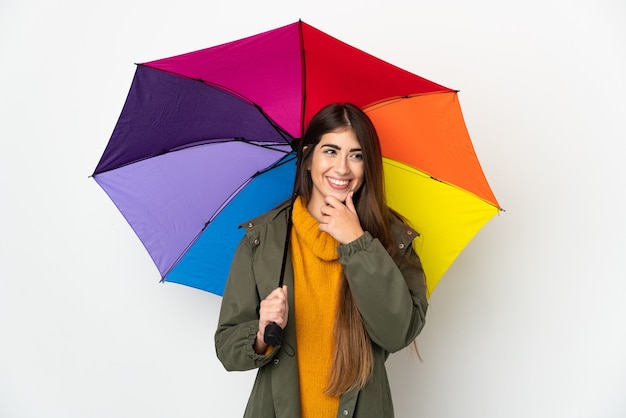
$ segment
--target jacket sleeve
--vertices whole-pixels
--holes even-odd
[[[423,328],[428,304],[424,274],[419,258],[413,249],[409,241],[400,247],[403,252],[401,260],[397,265],[379,240],[366,233],[353,242],[338,247],[340,259],[355,302],[361,314],[366,329],[372,341],[388,352],[395,352],[405,347],[413,341]]]
[[[252,249],[248,241],[244,236],[235,253],[232,265],[227,281],[221,307],[218,325],[215,336],[215,345],[217,356],[227,371],[241,371],[253,369],[263,366],[271,361],[275,354],[276,349],[266,355],[257,354],[252,347],[254,343],[259,324],[258,312],[260,303],[252,266]]]

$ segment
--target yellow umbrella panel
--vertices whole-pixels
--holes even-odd
[[[420,257],[427,279],[428,294],[430,295],[443,275],[463,249],[476,234],[500,210],[493,205],[463,190],[432,178],[428,175],[407,165],[384,158],[384,169],[386,193],[389,205],[404,216],[421,235],[414,240],[414,248]]]

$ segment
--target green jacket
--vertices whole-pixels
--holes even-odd
[[[254,351],[253,346],[258,327],[258,312],[261,301],[278,286],[287,225],[287,204],[242,225],[246,232],[236,251],[226,286],[215,338],[217,356],[228,371],[241,371],[259,368],[244,416],[266,418],[297,418],[300,414],[300,403],[297,360],[278,345],[269,355],[259,355]],[[384,363],[390,353],[404,348],[414,340],[424,326],[427,303],[423,273],[420,262],[411,245],[415,232],[399,221],[392,229],[401,250],[414,261],[396,266],[380,242],[367,233],[353,242],[338,247],[340,261],[365,325],[373,344],[374,366],[371,379],[361,391],[348,393],[341,397],[337,417],[378,418],[393,418],[393,408],[390,390]],[[295,321],[293,305],[293,271],[289,257],[283,282],[289,287],[289,319],[283,334],[283,339],[297,351],[295,339]]]

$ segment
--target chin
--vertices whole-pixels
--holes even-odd
[[[329,195],[333,196],[339,200],[343,203],[345,203],[346,200],[349,193],[350,192],[347,192],[343,193],[332,193]]]

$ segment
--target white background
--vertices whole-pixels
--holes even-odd
[[[437,418],[586,417],[626,417],[626,246],[624,144],[625,139],[626,5],[623,0],[431,1],[311,1],[302,6],[296,1],[158,1],[1,0],[0,5],[0,407],[1,417],[241,417],[255,373],[226,373],[214,355],[213,339],[221,298],[175,284],[158,285],[159,275],[140,243],[103,191],[89,178],[113,130],[135,70],[133,64],[203,48],[302,20],[348,43],[434,81],[459,90],[466,121],[485,172],[505,212],[492,220],[466,249],[432,295],[427,326],[418,340],[422,363],[410,349],[393,355],[388,363],[397,416]]]

